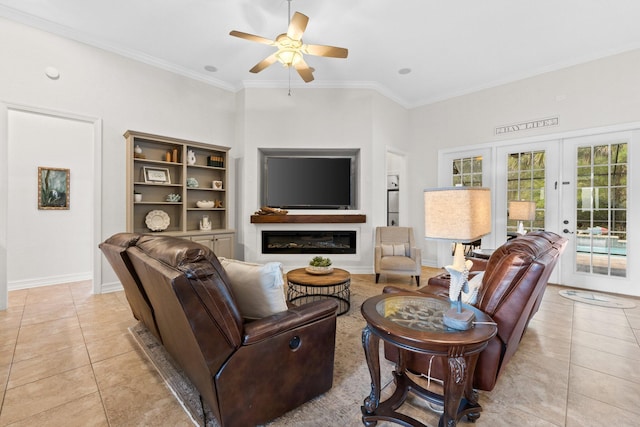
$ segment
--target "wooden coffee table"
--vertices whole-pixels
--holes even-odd
[[[391,421],[407,426],[426,426],[421,422],[396,411],[402,405],[410,391],[429,402],[444,406],[444,411],[439,421],[439,427],[452,427],[465,415],[471,422],[479,418],[482,409],[477,400],[477,395],[472,386],[475,367],[480,352],[487,346],[487,342],[497,333],[497,328],[489,316],[471,306],[464,305],[465,309],[473,310],[476,316],[475,322],[488,322],[483,324],[478,324],[466,331],[457,331],[444,326],[441,315],[450,307],[450,301],[438,297],[404,292],[379,295],[366,300],[360,309],[367,323],[362,333],[362,341],[371,377],[371,392],[361,408],[364,426],[373,426],[379,421]],[[443,395],[436,394],[414,382],[406,372],[405,357],[407,351],[447,358],[443,390]],[[392,396],[384,402],[380,402],[381,385],[379,343],[380,338],[399,348],[399,360],[393,375],[396,388]]]
[[[350,308],[350,281],[351,277],[349,272],[335,267],[332,273],[322,275],[312,274],[308,273],[304,268],[300,268],[289,271],[286,276],[288,284],[287,297],[288,301],[297,305],[319,300],[331,298],[335,299],[339,302],[338,315],[346,313]]]

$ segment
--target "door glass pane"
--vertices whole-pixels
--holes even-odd
[[[482,156],[461,158],[453,160],[452,165],[453,166],[452,181],[452,186],[462,186],[471,187],[475,186],[480,187],[482,186]],[[463,243],[465,254],[467,254],[475,248],[480,247],[481,243],[481,238],[473,242],[467,242]],[[455,244],[452,248],[452,256],[455,249]]]
[[[453,165],[452,181],[452,185],[456,186],[460,185],[465,186],[482,186],[482,156],[462,158],[453,160],[452,167]]]
[[[627,207],[627,142],[603,145],[583,146],[577,150],[576,205],[577,232],[576,241],[576,271],[612,276],[627,277],[627,231],[626,227]]]
[[[545,197],[546,175],[545,171],[546,163],[545,150],[536,151],[513,153],[509,154],[507,158],[507,201],[529,201],[535,203],[535,219],[531,221],[524,221],[523,225],[526,231],[539,230],[543,230],[545,226]],[[507,211],[507,235],[514,236],[518,227],[519,219],[510,218]]]

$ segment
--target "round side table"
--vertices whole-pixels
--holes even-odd
[[[305,268],[300,268],[289,271],[286,276],[288,285],[287,296],[288,301],[297,305],[319,300],[330,298],[336,299],[339,302],[338,315],[346,313],[350,308],[350,283],[351,277],[349,272],[335,267],[332,273],[321,275],[311,274],[307,272]]]
[[[371,427],[381,420],[398,422],[406,426],[425,426],[420,422],[396,411],[404,402],[409,391],[430,402],[445,406],[438,427],[453,427],[464,415],[472,422],[479,418],[482,409],[477,400],[477,395],[472,386],[475,367],[480,352],[486,347],[488,342],[497,332],[497,327],[490,317],[474,307],[465,304],[464,308],[475,313],[475,321],[480,323],[465,331],[454,330],[443,324],[443,313],[452,306],[447,299],[413,293],[401,292],[380,295],[367,299],[360,309],[367,323],[362,333],[362,342],[371,377],[371,392],[361,408],[364,426]],[[405,354],[409,351],[447,358],[449,370],[445,370],[442,396],[420,386],[406,374]],[[399,349],[399,361],[393,374],[396,389],[392,396],[384,402],[380,402],[381,381],[380,377],[379,342],[380,338]]]

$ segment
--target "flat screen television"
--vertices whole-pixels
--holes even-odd
[[[355,209],[355,157],[307,156],[282,156],[272,155],[264,157],[263,164],[263,201],[266,206],[288,209]]]

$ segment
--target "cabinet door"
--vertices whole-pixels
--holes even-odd
[[[213,243],[213,236],[211,235],[206,235],[204,236],[191,236],[191,240],[204,246],[212,250],[214,250]]]
[[[234,258],[233,241],[233,234],[221,234],[214,236],[213,244],[213,250],[217,257],[221,257],[230,258]]]

